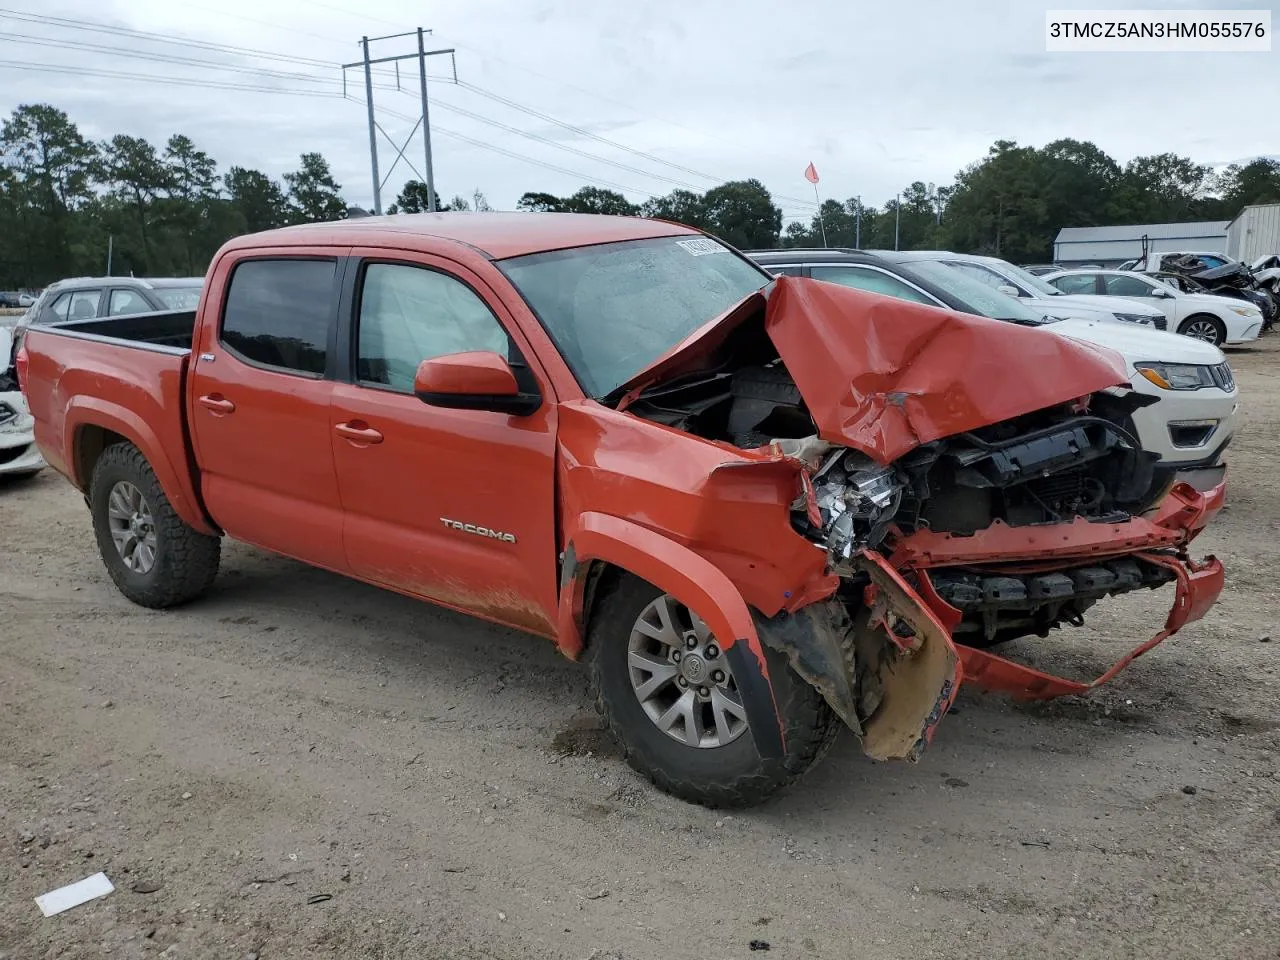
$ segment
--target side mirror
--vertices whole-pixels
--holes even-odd
[[[1001,293],[1011,297],[1017,298],[1021,296],[1020,292],[1017,288],[1007,284],[1003,284],[995,288]]]
[[[521,392],[515,374],[505,359],[493,351],[473,351],[444,355],[422,361],[415,374],[414,392],[423,403],[447,408],[485,410],[520,416],[531,414],[541,405],[541,395]]]

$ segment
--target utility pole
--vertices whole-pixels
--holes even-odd
[[[362,67],[364,74],[369,134],[374,214],[382,214],[381,190],[402,158],[427,186],[427,210],[435,212],[436,208],[430,132],[426,64],[426,57],[449,54],[452,64],[454,81],[458,80],[454,48],[426,50],[424,37],[432,31],[419,27],[414,31],[372,38],[361,37],[362,60],[342,65],[344,76],[347,69]],[[397,144],[378,123],[375,114],[371,66],[383,63],[397,63],[412,59],[419,60],[421,116],[402,144]],[[371,59],[369,44],[417,35],[417,53]],[[405,157],[404,152],[420,125],[423,131],[425,168],[425,176]],[[377,137],[379,133],[395,148],[397,155],[386,175],[380,177],[378,162]]]
[[[378,166],[377,145],[371,67],[369,55],[369,37],[363,36],[361,42],[363,53],[363,63],[368,121],[368,133],[370,142],[373,197],[375,215],[381,215],[382,211],[379,173]]]
[[[109,233],[109,237],[106,266],[106,276],[110,277],[112,273],[113,245],[113,235]]]
[[[417,30],[423,136],[424,146],[428,212],[436,212],[436,200],[434,186],[429,119],[426,64],[426,55],[423,30],[420,26]]]
[[[898,194],[895,199],[895,226],[894,249],[896,252],[899,248],[900,226],[901,198],[901,194]]]
[[[855,249],[861,249],[860,235],[861,227],[861,205],[860,194],[856,198],[855,233]]]

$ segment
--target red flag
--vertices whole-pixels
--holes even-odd
[[[804,172],[805,179],[811,183],[816,185],[819,181],[819,177],[814,165],[811,161]]]

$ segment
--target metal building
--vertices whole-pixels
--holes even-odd
[[[1262,257],[1280,253],[1280,203],[1245,206],[1227,230],[1227,254],[1246,263],[1251,263]]]
[[[1054,262],[1066,266],[1090,264],[1105,267],[1114,266],[1142,255],[1142,237],[1147,236],[1151,252],[1188,251],[1225,253],[1227,249],[1227,229],[1230,221],[1195,222],[1089,227],[1063,227],[1054,241]]]

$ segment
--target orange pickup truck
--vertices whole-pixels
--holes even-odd
[[[212,261],[197,310],[31,327],[16,362],[43,456],[85,494],[103,561],[121,592],[136,603],[162,608],[196,599],[215,579],[223,535],[358,579],[544,636],[569,657],[589,659],[599,706],[635,768],[675,795],[714,806],[758,803],[816,763],[844,725],[876,759],[919,758],[963,681],[1031,698],[1083,693],[1093,684],[1049,676],[991,652],[1017,636],[1050,637],[1108,596],[1173,583],[1175,598],[1164,628],[1094,684],[1211,607],[1224,583],[1220,563],[1190,559],[1187,545],[1222,505],[1224,491],[1154,483],[1152,461],[1125,423],[1144,398],[1128,389],[1118,357],[1052,334],[794,277],[774,278],[719,241],[679,225],[641,219],[547,214],[420,214],[286,228],[229,241]]]

